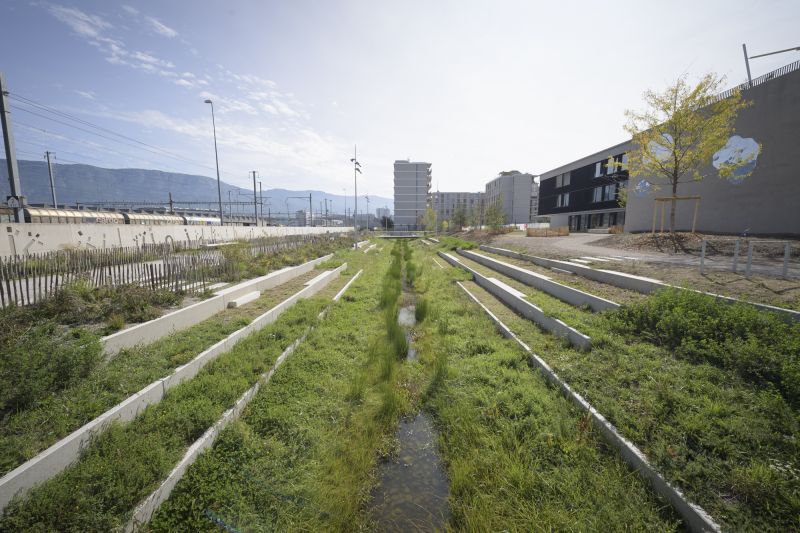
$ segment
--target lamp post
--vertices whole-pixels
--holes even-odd
[[[217,144],[215,124],[215,119],[213,103],[211,99],[206,99],[205,102],[211,106],[212,122],[214,141],[215,157],[218,188],[219,213],[221,225],[224,225],[222,202],[221,191],[221,185],[219,168]]]
[[[357,146],[354,145],[354,157],[350,159],[354,166],[354,209],[353,213],[354,231],[356,238],[358,234],[357,211],[357,175],[361,173],[360,164],[357,159]]]
[[[750,69],[749,60],[782,53],[793,51],[800,51],[800,46],[767,53],[752,56],[748,56],[746,45],[743,42],[742,46],[748,78],[748,87],[752,87],[752,81]]]

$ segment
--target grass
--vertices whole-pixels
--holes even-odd
[[[661,473],[726,527],[749,530],[778,531],[797,529],[800,512],[800,440],[800,417],[776,379],[785,374],[791,380],[791,371],[775,370],[796,361],[797,334],[767,315],[739,306],[733,308],[690,296],[659,296],[617,313],[593,313],[573,307],[494,272],[493,276],[525,292],[534,303],[593,338],[593,349],[585,354],[575,350],[504,307],[486,292],[476,287],[474,292],[538,354],[644,452]],[[770,335],[780,335],[780,339],[770,340]]]
[[[12,502],[0,520],[0,530],[111,530],[123,525],[138,502],[157,486],[184,453],[185,449],[216,421],[227,408],[269,368],[283,349],[297,338],[314,322],[325,302],[314,299],[301,301],[279,318],[277,322],[252,335],[202,370],[197,377],[170,390],[160,403],[150,407],[129,424],[113,424],[95,440],[77,463],[49,481],[33,489],[28,498]]]
[[[206,509],[240,530],[355,530],[369,528],[369,518],[364,510],[373,480],[373,471],[379,456],[391,448],[390,434],[399,416],[408,406],[406,395],[398,385],[403,371],[388,340],[386,317],[393,313],[396,299],[381,311],[382,278],[392,277],[388,253],[373,254],[364,274],[349,289],[350,298],[341,300],[278,372],[268,387],[260,391],[240,420],[224,431],[215,447],[196,462],[149,525],[155,531],[210,529]]]
[[[80,366],[69,367],[75,376],[60,389],[49,387],[45,390],[33,389],[35,385],[44,381],[42,377],[20,375],[21,390],[36,395],[26,406],[5,414],[0,425],[0,474],[9,471],[150,383],[166,375],[174,368],[187,362],[204,350],[302,288],[303,283],[318,273],[312,271],[265,293],[260,299],[240,308],[226,310],[186,330],[172,334],[151,344],[123,350],[114,359],[102,364],[94,364],[92,368],[78,373]],[[47,361],[61,361],[59,349],[73,357],[78,350],[60,336],[38,335],[35,328],[31,333],[45,348],[41,352]],[[93,344],[87,344],[83,351],[91,349],[92,362],[99,361],[100,346],[96,339],[89,336]],[[27,345],[25,357],[38,353],[31,341]],[[26,367],[8,365],[20,374]],[[56,368],[51,373],[56,376],[67,376]],[[63,335],[76,335],[78,330]],[[3,387],[3,392],[15,389]],[[38,366],[31,361],[30,366]]]

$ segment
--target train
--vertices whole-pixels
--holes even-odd
[[[79,224],[85,223],[98,224],[151,225],[167,225],[218,226],[223,225],[219,217],[134,212],[123,212],[43,207],[25,207],[23,211],[26,223]],[[13,210],[6,207],[0,207],[0,221],[13,222]],[[233,222],[243,222],[231,220]]]

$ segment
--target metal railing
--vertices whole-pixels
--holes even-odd
[[[710,103],[715,103],[731,96],[737,92],[752,88],[772,80],[779,77],[800,69],[800,60],[798,60],[754,79],[750,82],[745,82],[716,95]]]

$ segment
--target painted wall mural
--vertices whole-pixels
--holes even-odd
[[[743,182],[755,169],[760,151],[760,145],[752,138],[744,138],[738,135],[733,135],[728,140],[725,146],[714,154],[712,158],[712,164],[716,169],[724,171],[728,167],[735,165],[741,165],[731,171],[730,175],[724,176],[730,184],[738,185]],[[723,177],[723,171],[719,175]]]

